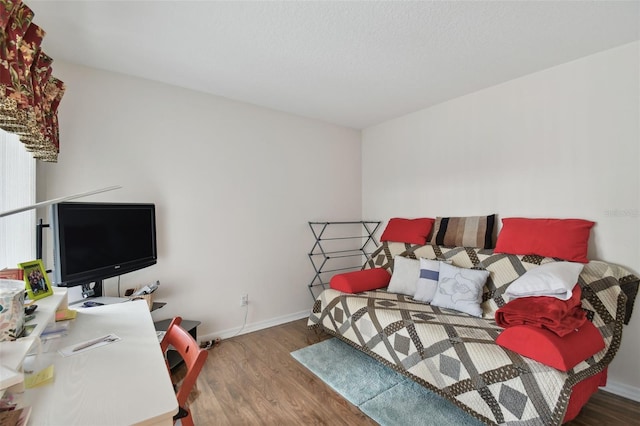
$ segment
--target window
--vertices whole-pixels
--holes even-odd
[[[36,184],[36,161],[16,135],[0,130],[0,212],[30,205],[35,203]],[[36,215],[35,210],[31,210],[0,218],[0,268],[15,268],[18,263],[35,259],[35,235]]]

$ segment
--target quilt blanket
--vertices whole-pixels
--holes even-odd
[[[391,273],[395,255],[447,260],[458,266],[489,270],[490,277],[484,290],[483,319],[414,301],[411,297],[382,290],[349,295],[328,288],[318,296],[308,322],[310,327],[320,327],[451,401],[478,419],[489,424],[558,425],[562,423],[572,389],[575,384],[602,371],[611,361],[619,348],[623,324],[630,314],[633,300],[629,301],[623,287],[634,296],[637,291],[639,279],[620,267],[603,262],[593,261],[586,265],[578,280],[582,290],[582,306],[605,340],[606,348],[565,373],[500,347],[494,342],[502,329],[493,321],[495,311],[506,302],[501,298],[508,284],[527,271],[541,264],[558,260],[536,256],[523,256],[495,254],[490,250],[433,246],[415,246],[399,243],[384,243],[364,267],[386,267]]]

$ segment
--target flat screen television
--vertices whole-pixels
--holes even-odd
[[[66,202],[51,205],[51,224],[53,239],[54,266],[53,271],[53,285],[67,287],[83,285],[83,296],[102,296],[102,280],[141,269],[156,264],[157,258],[155,204]]]

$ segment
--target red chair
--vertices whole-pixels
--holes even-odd
[[[195,339],[186,331],[180,325],[182,317],[175,317],[171,322],[160,344],[162,351],[165,355],[166,360],[166,353],[169,346],[176,350],[183,360],[187,369],[186,375],[178,387],[175,383],[177,401],[179,405],[179,412],[174,417],[174,425],[179,419],[182,425],[193,426],[194,424],[191,414],[186,405],[189,395],[206,360],[208,353],[205,349],[200,349]],[[170,375],[171,373],[168,361],[166,361]]]

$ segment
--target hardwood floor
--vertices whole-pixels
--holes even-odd
[[[197,425],[375,425],[377,424],[336,393],[290,356],[290,352],[330,337],[307,329],[305,319],[225,340],[212,348],[192,394],[190,408]],[[600,390],[593,396],[577,418],[567,425],[573,426],[640,425],[640,404]]]

